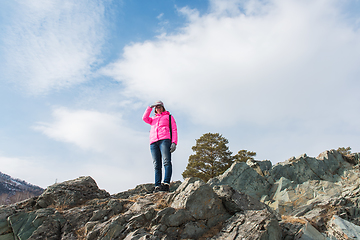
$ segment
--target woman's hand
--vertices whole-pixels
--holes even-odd
[[[170,147],[170,153],[173,153],[176,149],[176,144],[174,143],[172,143]]]

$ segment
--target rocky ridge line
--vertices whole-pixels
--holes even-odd
[[[83,177],[50,186],[41,195],[13,205],[0,207],[0,240],[25,239],[171,239],[259,239],[263,240],[292,239],[360,239],[360,233],[360,188],[359,153],[344,156],[332,149],[320,154],[316,159],[303,155],[272,166],[270,161],[249,161],[245,163],[235,163],[222,175],[205,182],[196,178],[191,178],[172,183],[170,193],[151,193],[154,186],[150,184],[140,185],[133,189],[113,195],[99,189],[95,181],[90,177]]]

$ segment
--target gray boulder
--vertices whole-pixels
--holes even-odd
[[[65,221],[64,217],[58,212],[55,209],[49,208],[45,209],[41,209],[28,213],[24,212],[20,212],[14,215],[9,216],[8,220],[13,232],[14,237],[21,240],[26,239],[60,239],[61,235],[61,227]]]
[[[225,209],[220,198],[216,195],[211,187],[200,179],[194,178],[187,178],[179,187],[174,193],[172,202],[171,207],[178,209],[186,209],[190,213],[192,217],[199,220],[204,219],[208,219],[217,218],[222,219],[229,216]]]
[[[282,239],[285,240],[293,240],[298,232],[303,228],[305,220],[302,220],[302,222],[291,222],[283,221],[279,222],[279,225],[282,230]]]
[[[125,230],[127,221],[127,216],[123,215],[119,215],[117,216],[112,218],[104,222],[90,222],[86,223],[84,235],[85,235],[87,240],[93,240],[98,239],[109,240],[114,239],[120,237]]]
[[[270,207],[278,212],[283,215],[287,215],[291,213],[295,214],[296,211],[305,211],[303,210],[297,210],[297,208],[302,208],[305,206],[313,206],[313,203],[339,196],[342,190],[342,185],[335,183],[326,181],[314,180],[308,181],[301,184],[298,184],[283,177],[281,177],[273,186],[270,192],[270,200],[266,202]]]
[[[64,206],[73,207],[84,203],[89,200],[97,198],[106,198],[110,196],[110,194],[104,190],[100,190],[97,185],[95,181],[91,177],[87,176],[88,177],[80,177],[76,179],[67,181],[49,186],[38,198],[36,205],[37,208],[45,208],[49,206]]]
[[[195,221],[194,217],[192,216],[191,215],[189,211],[185,209],[181,209],[175,210],[174,208],[174,212],[166,215],[161,219],[161,223],[169,227],[179,227],[184,224],[191,221]]]
[[[248,210],[242,213],[237,213],[229,219],[226,222],[220,233],[210,239],[217,240],[241,240],[245,239],[268,240],[280,240],[282,237],[282,232],[279,226],[278,221],[272,213],[266,209],[261,210]]]
[[[268,175],[269,170],[271,169],[272,165],[271,161],[267,160],[262,161],[258,161],[253,159],[248,159],[246,162],[246,164],[255,170],[259,175],[264,176]]]
[[[297,240],[327,240],[327,238],[316,229],[309,223],[307,222],[303,228],[297,233],[294,239]]]
[[[247,164],[243,162],[236,162],[227,170],[221,175],[217,177],[210,179],[207,183],[213,187],[219,185],[228,185],[238,191],[251,196],[259,201],[263,195],[268,195],[269,190],[271,187],[271,185],[267,179],[267,178],[261,175],[255,170]]]
[[[360,226],[358,226],[348,221],[343,219],[338,216],[334,215],[328,224],[328,232],[330,236],[334,237],[338,240],[355,240],[360,239]]]
[[[180,236],[181,239],[197,239],[207,232],[208,230],[208,228],[206,224],[206,221],[203,220],[203,221],[190,222],[186,223],[183,231]]]
[[[151,235],[148,233],[147,232],[145,229],[141,228],[136,230],[135,231],[128,234],[124,239],[125,240],[141,240],[150,239]]]
[[[239,192],[227,185],[221,185],[217,186],[214,186],[213,189],[217,196],[221,199],[224,206],[229,213],[233,214],[237,212],[242,212],[248,210],[262,210],[266,208],[267,206],[259,201],[248,195]]]

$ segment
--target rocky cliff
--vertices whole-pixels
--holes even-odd
[[[235,163],[222,175],[205,182],[195,177],[172,183],[170,193],[151,193],[154,186],[150,184],[140,185],[133,189],[113,195],[99,189],[95,181],[90,177],[84,177],[50,186],[39,196],[12,205],[0,207],[0,240],[17,239],[162,239],[257,239],[265,240],[289,239],[360,239],[360,188],[359,153],[344,156],[331,149],[314,158],[303,155],[272,166],[270,161],[249,161],[245,163]]]

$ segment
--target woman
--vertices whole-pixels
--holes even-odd
[[[169,192],[170,183],[172,172],[171,153],[175,151],[177,143],[177,128],[176,123],[173,117],[169,112],[165,110],[163,102],[157,101],[147,108],[143,116],[143,121],[151,125],[150,136],[150,148],[153,160],[154,167],[155,173],[155,188],[154,192],[163,191]],[[161,183],[162,177],[162,159],[164,164],[165,174],[163,183]],[[150,112],[151,114],[153,108],[155,108],[155,116],[150,118]],[[171,115],[171,130],[170,127],[170,123],[169,118]]]

